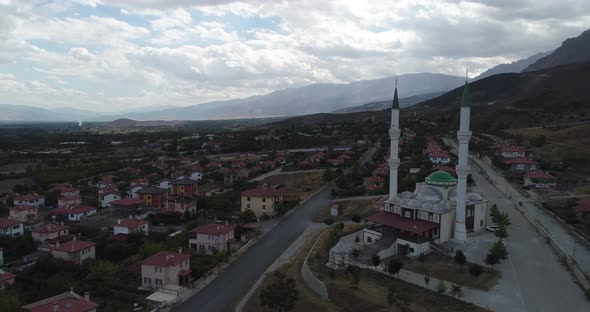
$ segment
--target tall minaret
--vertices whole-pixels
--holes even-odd
[[[457,188],[456,217],[454,236],[455,240],[462,242],[466,241],[466,228],[465,224],[466,214],[466,205],[467,177],[470,170],[468,156],[468,146],[472,133],[469,129],[470,119],[470,109],[468,101],[468,87],[467,76],[466,78],[460,109],[460,128],[457,133],[457,137],[459,142],[458,160],[458,164],[456,167],[456,171],[458,179]]]
[[[389,161],[390,173],[389,196],[388,202],[393,204],[393,199],[397,197],[398,185],[398,168],[400,163],[399,156],[399,140],[400,136],[399,121],[399,103],[397,89],[397,79],[396,77],[394,95],[392,104],[391,115],[391,126],[389,130],[390,140],[390,157]]]

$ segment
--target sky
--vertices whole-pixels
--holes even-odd
[[[590,0],[306,0],[296,1],[254,0],[239,1],[223,0],[85,0],[61,1],[0,0],[0,103],[51,108],[69,107],[106,113],[146,110],[172,106],[183,106],[269,93],[275,90],[317,83],[343,83],[417,72],[431,72],[460,75],[468,68],[472,76],[498,64],[518,60],[539,52],[555,49],[568,37],[575,37],[590,26]]]

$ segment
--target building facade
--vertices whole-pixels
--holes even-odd
[[[212,223],[214,224],[205,224],[193,229],[189,233],[189,247],[202,253],[211,254],[221,251],[231,251],[235,239],[234,236],[234,225],[218,224]]]

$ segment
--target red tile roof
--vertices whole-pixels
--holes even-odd
[[[27,195],[18,196],[13,199],[16,201],[28,201],[41,199],[46,197],[44,196],[32,194],[25,194]]]
[[[429,157],[434,158],[448,158],[450,157],[448,153],[442,151],[438,152],[437,151],[433,152],[430,152],[428,153]]]
[[[150,223],[147,221],[135,219],[121,219],[123,220],[119,220],[112,226],[124,227],[133,229],[137,228],[141,226]]]
[[[9,210],[22,211],[26,211],[32,209],[34,209],[35,210],[39,208],[36,206],[23,205],[19,205],[19,206],[10,207]]]
[[[67,252],[69,253],[79,251],[96,245],[95,243],[91,242],[84,241],[78,240],[73,240],[60,245],[51,249],[54,250],[63,252]]]
[[[432,222],[421,220],[416,220],[405,218],[390,212],[381,211],[366,218],[368,221],[409,232],[417,234],[420,234],[437,227],[437,224]]]
[[[15,275],[9,272],[4,271],[0,270],[0,282],[3,282],[12,279],[16,277]]]
[[[515,164],[538,164],[537,162],[524,158],[516,158],[514,159],[509,159],[504,161],[503,163],[508,165]]]
[[[260,187],[258,188],[252,189],[245,191],[241,193],[241,196],[260,197],[267,197],[265,198],[281,196],[285,193],[283,189],[276,189],[268,187]]]
[[[66,292],[59,295],[42,300],[22,307],[24,309],[31,312],[55,312],[57,306],[57,312],[86,312],[91,311],[97,308],[99,306],[97,304],[91,301],[87,301],[82,297],[76,294],[70,292]]]
[[[113,201],[110,203],[111,205],[124,206],[138,205],[143,204],[143,201],[139,199],[127,198],[122,199]]]
[[[576,204],[580,206],[585,206],[590,207],[590,199],[586,199],[588,200],[582,200],[576,201]]]
[[[504,146],[498,148],[498,151],[503,152],[526,152],[526,150],[524,147],[516,146]]]
[[[546,173],[542,171],[536,171],[532,172],[526,172],[524,176],[528,178],[539,179],[555,179],[557,178],[553,176]]]
[[[196,228],[192,229],[190,232],[194,233],[205,234],[225,234],[230,232],[234,230],[235,226],[233,225],[227,225],[211,223],[212,224],[207,224],[201,225]]]
[[[184,254],[165,251],[161,251],[147,258],[142,261],[142,265],[163,266],[176,266],[181,264],[181,263],[190,259],[190,254]]]
[[[23,222],[18,221],[10,219],[0,219],[0,228],[4,228],[9,227],[20,224],[23,224]]]
[[[371,176],[363,179],[364,182],[369,183],[383,183],[384,181],[384,179],[380,177],[375,176]]]
[[[62,207],[58,208],[54,210],[54,214],[64,215],[71,214],[79,214],[95,210],[98,208],[88,206],[78,205],[74,205],[76,206]]]
[[[70,227],[60,225],[58,224],[46,224],[32,229],[31,231],[37,233],[52,233],[64,230],[66,230]]]

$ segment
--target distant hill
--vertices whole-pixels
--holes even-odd
[[[541,58],[534,63],[525,68],[524,71],[527,72],[548,68],[560,65],[585,62],[590,61],[590,30],[586,30],[579,36],[575,38],[569,38],[564,41],[560,47],[550,54]]]
[[[118,119],[113,121],[103,124],[103,127],[110,128],[120,128],[143,127],[160,127],[164,126],[168,127],[172,127],[187,124],[183,121],[166,121],[160,120],[140,121],[129,119]]]
[[[544,57],[552,53],[552,51],[547,52],[540,52],[533,55],[525,59],[523,59],[510,63],[500,64],[487,70],[476,77],[472,80],[479,80],[496,74],[507,73],[518,73],[522,71],[527,67],[543,57]]]
[[[28,122],[37,121],[74,121],[78,120],[77,116],[73,116],[68,114],[55,112],[46,109],[30,106],[20,105],[0,104],[0,121],[24,121]]]
[[[347,113],[367,111],[378,111],[390,108],[392,104],[392,100],[388,100],[386,101],[374,102],[362,105],[345,108],[333,111],[333,113]],[[401,108],[409,107],[416,104],[433,98],[441,95],[445,92],[439,92],[435,93],[431,93],[425,94],[404,98],[399,99],[399,103]]]
[[[313,84],[305,87],[280,90],[264,95],[232,100],[212,102],[185,107],[138,113],[131,113],[114,116],[102,117],[102,120],[111,120],[121,118],[127,118],[137,120],[196,120],[245,118],[300,115],[332,111],[352,106],[373,102],[386,101],[391,99],[393,95],[394,77],[361,81],[344,84]],[[406,97],[439,92],[445,92],[462,84],[464,80],[462,77],[429,73],[399,75],[398,81],[400,96]]]
[[[590,89],[587,84],[590,79],[590,63],[580,63],[560,66],[533,72],[501,74],[496,75],[476,81],[470,84],[470,101],[472,108],[472,128],[478,131],[488,131],[492,129],[519,128],[572,123],[582,121],[590,120]],[[459,105],[463,90],[461,86],[439,97],[426,101],[414,106],[408,109],[424,114],[445,117],[447,125],[457,123]]]

